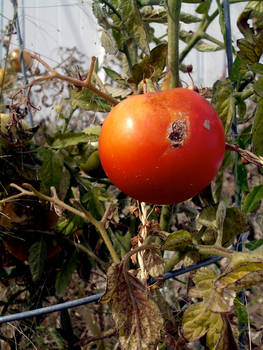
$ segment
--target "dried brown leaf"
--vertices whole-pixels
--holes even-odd
[[[127,271],[123,263],[118,264],[113,264],[109,269],[108,274],[108,282],[107,289],[104,295],[101,299],[103,303],[111,301],[112,303],[112,315],[117,327],[122,348],[125,350],[143,350],[150,349],[154,350],[160,338],[160,333],[163,327],[163,320],[159,309],[156,303],[151,298],[145,285],[134,276]]]

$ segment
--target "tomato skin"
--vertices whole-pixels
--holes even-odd
[[[100,133],[99,144],[100,159],[105,172],[114,185],[128,195],[138,200],[154,204],[169,204],[181,202],[190,198],[202,191],[214,178],[220,167],[224,156],[225,144],[224,128],[220,119],[216,112],[209,102],[195,92],[184,88],[178,88],[169,90],[130,96],[114,107],[105,119]],[[178,125],[178,120],[185,127],[182,144],[175,144],[169,139],[169,135],[178,136],[178,131],[173,129],[174,124]]]

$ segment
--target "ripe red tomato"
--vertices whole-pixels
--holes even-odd
[[[104,121],[99,138],[99,149],[100,159],[105,172],[114,185],[128,195],[138,200],[154,204],[168,204],[177,203],[189,199],[204,189],[214,178],[220,167],[224,156],[225,140],[223,125],[212,105],[196,92],[183,88],[177,88],[170,90],[131,96],[121,102],[113,108]]]

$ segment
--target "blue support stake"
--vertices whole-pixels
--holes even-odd
[[[231,25],[229,0],[224,0],[224,18],[226,37],[226,51],[228,67],[228,75],[230,76],[233,64],[232,41]],[[238,207],[240,206],[240,190],[237,185],[237,162],[238,158],[235,152],[233,156],[234,157],[235,187],[235,206]],[[240,344],[240,350],[246,350],[245,343],[245,333],[243,330],[239,338]],[[233,121],[232,126],[232,131],[236,136],[237,132],[237,117],[235,112]],[[235,247],[237,251],[242,251],[242,237],[239,237],[238,242]],[[244,292],[242,291],[240,295],[240,299],[244,304]],[[240,325],[240,329],[243,329],[244,325]]]

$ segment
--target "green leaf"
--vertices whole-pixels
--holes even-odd
[[[211,0],[206,0],[204,1],[198,5],[198,6],[195,11],[200,14],[207,14],[210,8],[211,4]]]
[[[171,233],[166,239],[162,246],[162,250],[173,251],[178,249],[179,248],[183,248],[189,246],[190,246],[193,244],[192,239],[192,235],[190,232],[183,230],[178,230],[178,231]]]
[[[255,92],[258,96],[263,97],[263,78],[262,78],[258,80],[254,83],[253,88]]]
[[[46,243],[44,239],[40,239],[42,240],[33,243],[29,249],[29,265],[32,276],[33,281],[39,281],[41,277],[44,270],[46,255],[47,257],[47,248]]]
[[[263,244],[263,238],[260,239],[251,241],[251,242],[245,244],[245,247],[252,251],[262,246]]]
[[[54,186],[60,199],[64,199],[66,194],[69,187],[70,178],[70,174],[64,166],[63,157],[58,151],[56,152],[50,149],[44,148],[39,149],[39,154],[42,160],[42,165],[39,172],[39,179],[41,184],[40,191],[45,194],[50,194],[50,187]]]
[[[232,207],[226,209],[226,214],[223,226],[223,238],[222,242],[223,246],[228,246],[232,244],[236,236],[245,232],[248,230],[248,224],[246,216],[239,208]],[[206,207],[201,213],[198,219],[198,223],[207,227],[208,229],[204,234],[202,238],[206,242],[210,244],[214,244],[217,230],[216,219],[216,214],[217,210],[216,207]],[[211,231],[215,233],[212,236],[212,242],[211,239]]]
[[[139,349],[144,350],[155,350],[161,335],[161,331],[163,327],[163,319],[157,305],[150,296],[146,286],[142,282],[127,271],[124,265],[121,262],[120,264],[112,264],[107,273],[107,286],[105,294],[101,298],[102,303],[112,302],[112,315],[119,333],[119,337],[122,348],[126,350],[135,350]]]
[[[242,209],[244,213],[252,212],[253,211],[257,210],[263,197],[263,185],[258,185],[254,187],[253,187],[251,191],[249,193],[245,198]]]
[[[235,112],[235,100],[233,96],[232,97],[233,92],[233,88],[232,84],[230,80],[226,80],[222,81],[218,81],[214,84],[213,88],[213,92],[212,103],[213,104],[223,123],[226,132],[228,132],[232,124],[232,122]]]
[[[146,56],[140,63],[136,64],[132,68],[132,75],[129,79],[129,83],[130,82],[138,84],[144,79],[150,78],[151,80],[156,81],[160,78],[162,72],[166,64],[167,50],[167,44],[160,44],[153,49],[150,53],[150,56]]]
[[[250,10],[249,15],[249,17],[252,21],[254,30],[258,31],[262,30],[263,26],[263,5],[262,1],[249,1],[247,5],[246,6],[246,10]]]
[[[241,71],[241,67],[242,69],[244,67],[244,63],[239,56],[236,56],[236,57],[233,64],[230,75],[231,82],[236,83],[234,82],[239,82],[243,77],[245,73],[246,72]]]
[[[92,216],[98,220],[100,220],[102,217],[105,211],[105,206],[103,205],[101,200],[107,201],[108,197],[107,198],[106,194],[105,190],[98,187],[96,189],[96,187],[86,193],[82,199],[83,203],[88,202],[88,204],[87,208],[90,212]]]
[[[88,135],[92,138],[97,136],[97,141],[98,139],[100,134],[101,128],[100,126],[90,126],[86,128],[82,131],[82,132]],[[92,142],[92,139],[89,141]]]
[[[76,253],[73,253],[73,254],[66,262],[62,267],[62,269],[58,272],[55,283],[56,293],[57,296],[61,296],[64,294],[65,290],[72,278],[72,275],[74,271],[75,271],[77,267],[79,262]]]
[[[61,149],[66,147],[78,145],[78,144],[83,143],[96,142],[98,141],[98,137],[97,133],[93,134],[91,133],[87,133],[83,131],[84,132],[68,132],[56,135],[53,139],[50,145],[52,148],[57,149]]]
[[[119,80],[122,79],[121,75],[115,71],[109,68],[105,67],[103,67],[103,68],[105,72],[111,79],[117,81],[115,80]]]
[[[258,74],[263,75],[263,64],[261,63],[257,63],[249,65],[249,67],[248,67],[250,70],[256,74]]]
[[[83,226],[83,219],[80,217],[71,213],[69,213],[67,217],[62,216],[60,217],[56,226],[57,231],[61,233],[66,236],[70,235]]]
[[[252,132],[253,148],[254,153],[259,156],[263,156],[263,141],[262,143],[263,137],[263,99],[261,99],[257,106]]]
[[[182,21],[184,23],[188,24],[192,23],[196,23],[201,22],[201,18],[193,15],[189,13],[181,12],[180,13],[180,21]]]
[[[241,163],[237,165],[237,185],[239,189],[243,192],[245,192],[249,190],[247,178],[247,170],[244,164]]]
[[[211,44],[203,41],[199,41],[194,47],[196,47],[194,48],[201,52],[213,52],[218,51],[223,49],[223,48],[217,45]]]
[[[216,208],[211,206],[204,208],[197,220],[199,224],[200,224],[209,228],[216,230],[217,227],[216,222]]]
[[[148,36],[138,8],[136,0],[118,0],[118,11],[120,12],[122,19],[122,24],[127,31],[129,36],[131,37],[146,55],[150,55],[150,51],[148,41]]]
[[[252,125],[249,125],[247,128],[243,129],[241,133],[238,137],[236,141],[237,141],[237,143],[241,148],[246,149],[251,145],[252,141]]]
[[[104,99],[94,93],[90,90],[88,89],[84,89],[80,90],[71,88],[70,91],[70,96],[69,100],[71,104],[72,108],[72,109],[79,108],[86,110],[89,110],[101,112],[108,112],[110,111],[112,106]]]
[[[243,62],[247,64],[251,64],[258,63],[261,56],[262,55],[263,45],[262,40],[263,36],[261,33],[261,36],[254,37],[254,41],[250,41],[246,39],[241,39],[237,40],[237,45],[239,49],[238,55]]]
[[[239,325],[244,324],[242,325],[248,324],[248,314],[245,306],[243,302],[237,297],[235,297],[234,302],[234,311],[238,319],[238,321]]]

